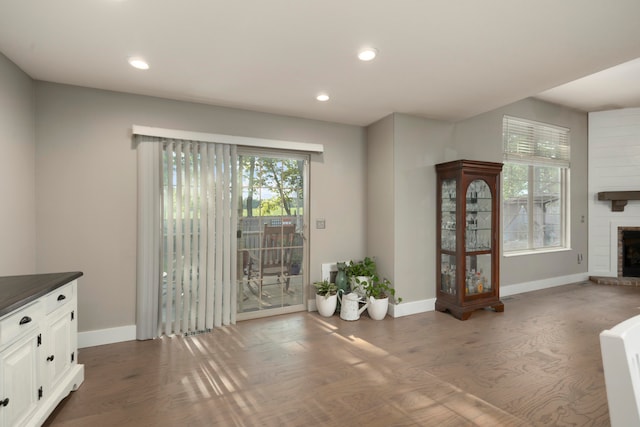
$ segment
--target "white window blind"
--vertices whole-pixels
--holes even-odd
[[[503,123],[503,149],[505,162],[525,162],[529,164],[548,165],[568,168],[570,164],[570,158],[569,129],[542,123],[527,120],[508,116],[504,116]]]
[[[237,211],[235,201],[237,197],[237,157],[235,145],[180,140],[138,135],[139,187],[137,339],[147,339],[162,335],[196,333],[236,322],[236,245]]]

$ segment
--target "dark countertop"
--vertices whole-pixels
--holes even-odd
[[[36,274],[32,275],[10,276],[0,277],[0,317],[5,315],[50,292],[70,282],[83,275],[83,272],[64,272],[62,273]]]

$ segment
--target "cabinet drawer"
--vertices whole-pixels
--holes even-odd
[[[44,308],[42,301],[38,300],[20,309],[0,320],[0,346],[3,346],[38,325],[45,317]]]
[[[74,300],[75,294],[75,286],[76,282],[73,281],[53,291],[45,296],[45,303],[46,313],[48,314],[54,311],[60,307],[64,306]]]

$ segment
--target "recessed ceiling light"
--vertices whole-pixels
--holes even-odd
[[[375,58],[377,54],[377,50],[374,48],[365,48],[361,50],[360,50],[358,54],[358,58],[363,61],[369,61],[374,59]]]
[[[138,69],[145,70],[149,69],[149,65],[148,64],[144,59],[137,57],[130,57],[128,61],[131,66]]]
[[[324,102],[329,100],[331,98],[328,95],[323,93],[324,94],[321,94],[317,95],[316,99],[319,101]]]

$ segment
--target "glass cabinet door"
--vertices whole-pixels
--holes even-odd
[[[442,181],[441,194],[441,243],[441,291],[454,295],[457,293],[456,280],[456,259],[455,255],[456,247],[456,204],[456,179],[446,179]],[[452,252],[449,254],[444,252]]]
[[[492,288],[491,271],[492,262],[491,253],[480,253],[491,251],[492,239],[492,197],[491,190],[487,182],[481,179],[476,179],[469,184],[466,194],[466,215],[465,236],[466,266],[465,289],[467,295],[491,292]]]

